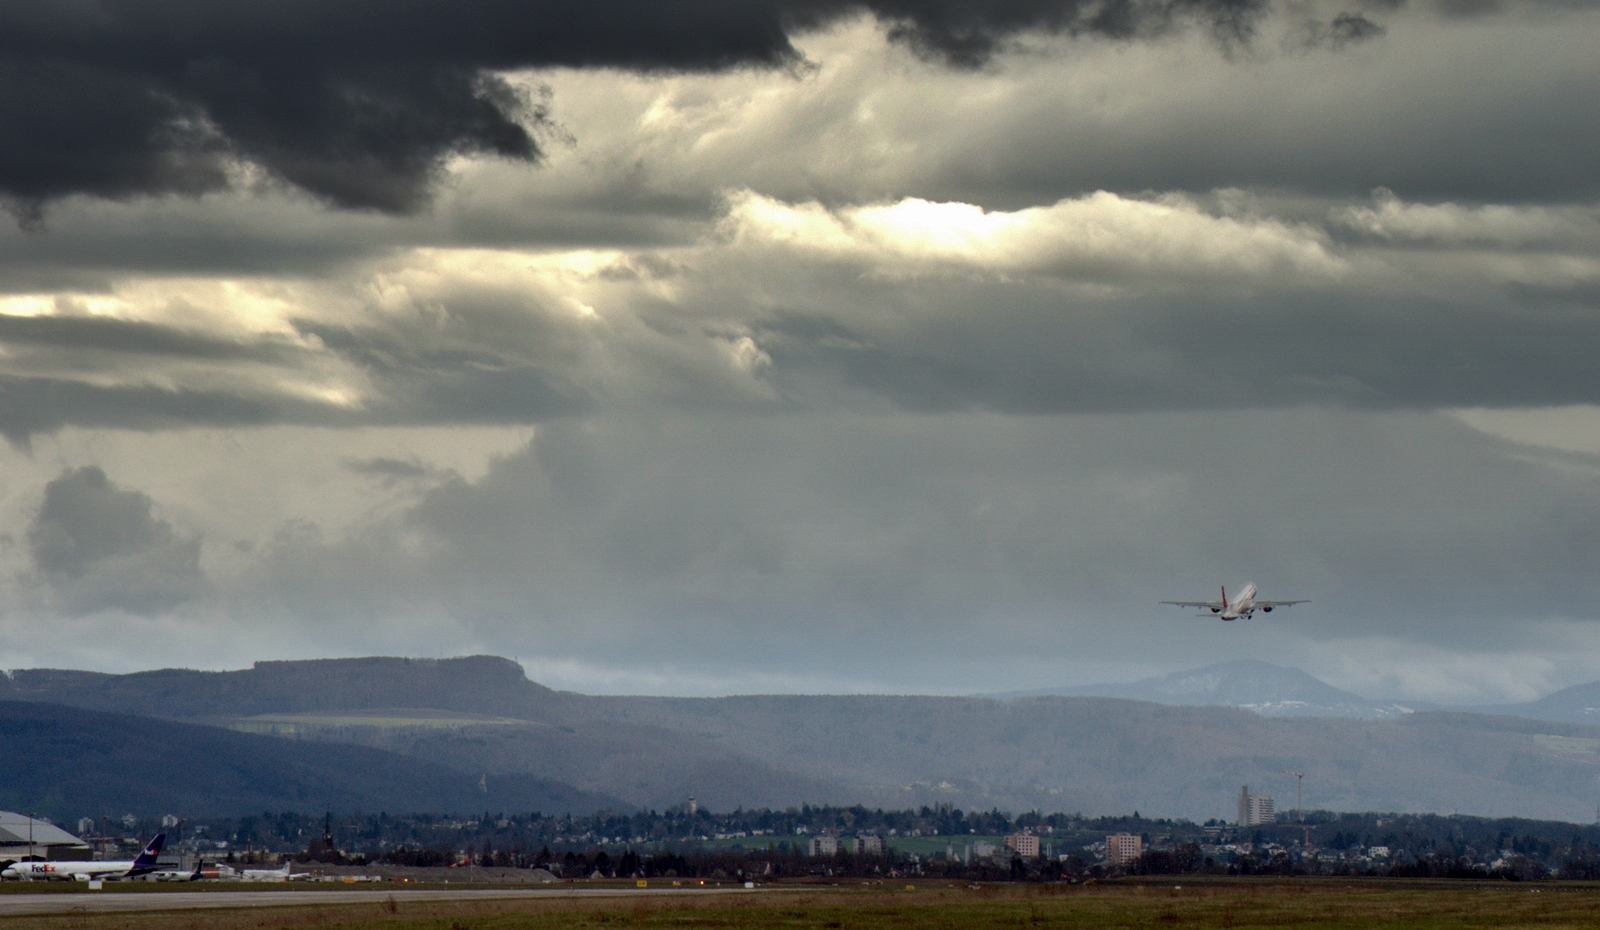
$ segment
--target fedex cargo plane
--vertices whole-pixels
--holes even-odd
[[[158,871],[157,858],[164,844],[165,834],[158,834],[134,860],[108,861],[24,861],[15,863],[0,871],[0,878],[8,880],[34,880],[87,881],[91,879],[112,879],[129,878]]]
[[[1209,610],[1211,615],[1216,615],[1226,622],[1241,618],[1250,618],[1257,609],[1269,614],[1273,609],[1301,603],[1308,603],[1308,600],[1262,600],[1256,598],[1257,586],[1253,583],[1247,583],[1230,599],[1225,588],[1221,588],[1221,599],[1217,601],[1196,602],[1192,601],[1163,601],[1159,603],[1185,607],[1195,607]],[[1208,616],[1203,613],[1198,616]]]

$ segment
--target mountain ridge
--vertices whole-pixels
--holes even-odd
[[[397,657],[258,661],[250,669],[215,671],[170,668],[124,674],[54,669],[13,670],[0,684],[0,700],[44,700],[97,710],[181,719],[217,716],[221,707],[231,715],[410,706],[414,693],[428,693],[433,707],[538,719],[560,704],[559,692],[528,680],[520,664],[502,657],[477,655],[446,659],[416,659]]]
[[[582,782],[587,789],[637,806],[669,806],[694,794],[707,804],[782,806],[797,795],[822,803],[850,798],[844,787],[825,777],[801,776],[685,733],[619,718],[595,717],[587,696],[557,691],[528,680],[520,664],[498,656],[470,656],[448,659],[362,658],[257,662],[251,668],[221,672],[167,669],[121,675],[53,669],[19,670],[0,680],[0,706],[9,699],[45,701],[105,712],[122,712],[253,732],[252,718],[272,714],[423,708],[507,718],[522,725],[455,726],[444,729],[364,726],[345,721],[327,725],[302,724],[294,727],[294,738],[364,746],[402,754],[473,773],[527,775],[565,783]]]
[[[223,673],[83,677],[65,672],[20,673],[0,685],[0,698],[54,692],[62,703],[120,701],[145,710],[208,712],[190,722],[246,728],[257,715],[294,713],[294,742],[322,745],[351,744],[380,748],[476,777],[535,777],[567,783],[638,806],[665,806],[695,796],[712,808],[851,802],[890,809],[949,803],[969,809],[1056,810],[1099,814],[1140,810],[1196,819],[1229,818],[1240,785],[1284,796],[1294,787],[1285,771],[1304,772],[1306,805],[1338,810],[1449,811],[1589,821],[1600,765],[1600,727],[1503,716],[1426,710],[1385,719],[1265,714],[1230,706],[1171,705],[1112,697],[1046,696],[1002,700],[980,697],[765,695],[713,698],[586,696],[529,683],[517,664],[490,656],[455,660],[328,660]],[[413,726],[381,726],[382,715],[339,715],[339,710],[431,707],[449,710]],[[1193,700],[1206,688],[1177,688]]]
[[[1250,710],[1266,716],[1321,716],[1379,720],[1396,718],[1417,709],[1430,709],[1434,706],[1373,701],[1327,684],[1297,669],[1246,658],[1124,683],[1108,683],[983,694],[979,696],[1004,700],[1046,696],[1110,697],[1149,701],[1175,706],[1227,706]]]

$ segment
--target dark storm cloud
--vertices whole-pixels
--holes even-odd
[[[0,437],[25,449],[34,436],[53,432],[65,426],[143,430],[293,424],[323,426],[415,425],[420,424],[527,424],[589,410],[589,399],[572,389],[552,387],[551,376],[529,365],[509,370],[418,371],[400,368],[372,371],[386,393],[363,408],[346,408],[279,393],[252,394],[231,389],[165,388],[140,385],[100,385],[62,378],[0,376]]]
[[[1412,98],[1369,87],[1363,100],[1325,102],[1273,101],[1260,108],[1199,106],[1190,111],[1162,110],[1141,114],[1143,120],[1117,123],[1118,133],[1086,132],[1076,136],[1058,135],[1042,120],[1003,149],[986,151],[986,162],[946,169],[952,197],[1011,207],[1046,202],[1067,193],[1094,191],[1207,191],[1220,188],[1314,192],[1333,197],[1362,197],[1378,186],[1396,190],[1415,200],[1480,203],[1583,202],[1600,196],[1600,175],[1588,168],[1600,154],[1600,121],[1571,119],[1572,106],[1600,103],[1600,90],[1590,76],[1513,87],[1515,75],[1505,81],[1457,95],[1442,90],[1436,98]],[[1055,146],[1053,158],[1036,157],[1040,146]]]
[[[235,341],[163,324],[70,313],[28,317],[0,314],[0,344],[4,344],[14,370],[0,376],[0,436],[25,447],[33,435],[69,425],[156,429],[190,425],[256,425],[274,422],[327,422],[338,417],[325,406],[271,392],[253,397],[241,384],[224,388],[154,387],[139,374],[118,385],[105,376],[118,371],[137,371],[181,362],[223,367],[252,365],[296,372],[306,364],[312,353],[277,336],[253,336]]]
[[[989,3],[971,3],[960,0],[870,0],[861,5],[889,24],[890,37],[957,65],[972,67],[982,64],[1006,41],[1020,32],[1039,29],[1057,33],[1090,34],[1126,39],[1161,31],[1185,20],[1203,23],[1224,41],[1247,42],[1255,34],[1255,22],[1268,6],[1268,0],[1177,0],[1173,3],[1144,0],[1011,0]]]
[[[97,201],[62,202],[48,213],[47,236],[0,221],[0,294],[108,290],[111,282],[132,273],[140,275],[332,275],[366,259],[420,244],[468,247],[640,247],[691,244],[721,201],[712,191],[693,195],[657,193],[624,179],[611,188],[541,192],[537,210],[498,197],[467,208],[455,203],[429,214],[399,218],[365,212],[307,210],[291,198],[215,198],[118,205]]]
[[[466,298],[453,304],[447,321],[388,326],[344,327],[310,321],[298,321],[297,328],[364,372],[379,388],[374,407],[358,416],[365,423],[527,423],[586,412],[593,404],[583,389],[566,381],[573,359],[559,350],[566,334],[536,313],[519,312],[517,307],[484,307],[484,302]],[[553,353],[545,343],[557,344]]]
[[[118,488],[98,467],[88,466],[65,472],[46,486],[43,501],[27,536],[35,567],[69,613],[78,615],[112,608],[140,614],[160,613],[198,595],[205,585],[199,562],[200,539],[179,537],[170,524],[153,515],[154,502],[144,493]]]
[[[551,356],[548,348],[562,340],[558,329],[534,316],[463,297],[454,304],[450,321],[405,325],[347,327],[300,321],[301,342],[275,334],[253,334],[233,339],[165,324],[72,313],[28,317],[0,314],[0,344],[5,346],[12,371],[0,375],[0,437],[25,447],[33,436],[68,425],[150,430],[190,426],[250,426],[280,423],[335,426],[452,423],[528,423],[586,412],[592,405],[587,393],[566,379],[571,359]],[[343,365],[375,385],[374,395],[358,407],[321,402],[282,388],[282,380],[314,379],[318,365]],[[175,386],[151,386],[148,375],[180,364],[212,372]],[[265,372],[265,379],[255,381],[243,371]],[[70,299],[56,302],[72,310]]]
[[[129,275],[269,274],[291,269],[300,273],[317,273],[394,247],[397,240],[413,231],[402,228],[379,231],[368,227],[365,214],[338,214],[351,222],[325,227],[285,220],[280,227],[257,216],[253,225],[234,217],[209,216],[203,208],[181,216],[144,215],[133,221],[110,210],[88,215],[81,211],[63,221],[63,207],[49,214],[46,236],[0,222],[0,293],[109,290],[111,280]]]
[[[256,337],[244,342],[233,341],[153,323],[113,318],[62,314],[30,317],[0,314],[0,344],[16,347],[45,347],[86,354],[102,352],[140,356],[166,356],[223,361],[251,361],[286,363],[302,354],[302,350],[276,339]]]
[[[324,406],[279,397],[251,399],[230,391],[179,389],[172,390],[143,386],[102,386],[56,378],[0,377],[0,435],[17,446],[27,446],[32,436],[56,430],[66,425],[152,430],[195,426],[264,425],[281,422],[325,423],[335,419]]]
[[[73,194],[113,197],[208,191],[226,186],[230,162],[240,158],[337,205],[400,212],[420,206],[444,156],[460,151],[537,162],[544,107],[493,74],[498,70],[554,66],[656,70],[717,70],[749,65],[776,66],[798,59],[788,34],[861,12],[878,15],[898,38],[957,64],[979,64],[1011,35],[1033,29],[1130,37],[1188,20],[1204,21],[1220,33],[1246,39],[1265,0],[864,0],[616,0],[584,2],[295,0],[271,4],[185,0],[103,0],[77,3],[20,0],[0,6],[0,122],[7,139],[0,151],[0,192],[24,220],[37,220],[42,204]]]

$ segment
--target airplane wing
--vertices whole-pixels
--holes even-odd
[[[1210,608],[1221,609],[1225,606],[1223,602],[1219,601],[1198,602],[1192,601],[1160,601],[1159,603],[1183,607]]]
[[[1302,599],[1298,600],[1256,600],[1253,602],[1255,607],[1260,608],[1269,608],[1284,607],[1302,603],[1309,603],[1309,599]]]

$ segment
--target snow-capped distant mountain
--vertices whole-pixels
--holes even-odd
[[[1367,719],[1391,719],[1411,712],[1416,707],[1368,700],[1358,695],[1333,687],[1300,670],[1256,660],[1239,660],[1128,683],[1114,683],[989,694],[984,696],[1005,699],[1049,695],[1127,698],[1171,705],[1208,706],[1221,705],[1251,710],[1268,717],[1315,716]]]

